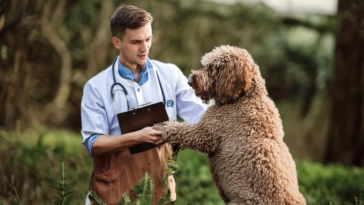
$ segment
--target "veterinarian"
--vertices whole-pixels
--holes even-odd
[[[129,5],[122,5],[116,9],[110,20],[113,46],[120,52],[111,65],[85,83],[81,105],[81,111],[83,143],[89,155],[93,158],[94,170],[89,191],[93,191],[107,204],[117,204],[121,199],[120,193],[114,192],[126,184],[126,181],[130,179],[132,174],[127,176],[123,173],[134,173],[130,164],[139,163],[138,159],[122,161],[120,155],[130,155],[128,148],[143,142],[158,144],[162,143],[161,132],[148,127],[134,132],[123,134],[120,129],[118,122],[117,114],[163,101],[169,120],[176,120],[178,115],[185,121],[192,124],[197,123],[206,109],[206,105],[195,95],[193,90],[188,84],[186,78],[176,65],[164,63],[149,59],[148,55],[152,44],[152,29],[151,25],[153,20],[151,14],[140,8]],[[164,169],[162,159],[157,156],[151,156],[155,167],[151,171],[158,170],[161,179]],[[174,180],[172,174],[169,178],[172,201],[176,199]],[[86,198],[86,204],[91,204],[89,194]],[[160,188],[156,182],[156,192]],[[121,181],[122,176],[126,178]]]

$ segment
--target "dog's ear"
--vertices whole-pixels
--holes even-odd
[[[229,59],[226,61],[220,61],[219,66],[216,66],[218,71],[218,73],[215,77],[216,83],[216,88],[218,96],[221,99],[222,103],[237,99],[243,93],[244,93],[251,87],[255,64],[250,55],[245,49],[234,48],[233,52],[226,53],[224,59]]]
[[[240,59],[236,66],[236,74],[238,79],[236,80],[238,81],[237,83],[245,93],[251,86],[253,74],[254,64],[250,63],[252,62],[247,61],[244,59]]]

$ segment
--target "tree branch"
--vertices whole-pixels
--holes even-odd
[[[44,16],[41,20],[41,28],[42,34],[46,37],[57,52],[61,58],[61,62],[62,62],[60,75],[59,88],[52,102],[51,102],[45,107],[48,109],[52,109],[55,115],[58,116],[54,119],[61,122],[65,118],[67,113],[60,111],[64,109],[71,91],[71,78],[72,70],[71,72],[72,66],[72,60],[70,52],[68,49],[66,44],[59,35],[56,31]]]

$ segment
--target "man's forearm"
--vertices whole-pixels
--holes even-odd
[[[121,135],[111,136],[113,135],[100,135],[95,141],[92,147],[92,155],[95,156],[106,154],[109,154],[120,151],[124,149],[144,142],[156,144],[159,144],[163,142],[163,139],[161,138],[162,132],[155,130],[150,127],[146,127],[141,130]]]
[[[137,140],[139,139],[136,132],[131,132],[133,133],[129,133],[121,135],[101,135],[97,138],[92,147],[92,155],[95,156],[107,154],[109,154],[120,151],[124,149],[140,143],[141,141]]]

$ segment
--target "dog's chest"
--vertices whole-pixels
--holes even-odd
[[[240,143],[235,143],[232,141],[223,141],[215,151],[208,156],[210,161],[211,169],[214,172],[221,173],[225,173],[229,172],[229,169],[237,171],[241,169],[241,166],[243,166],[243,160],[242,162],[243,157],[246,153],[248,150],[243,143],[239,142]]]

